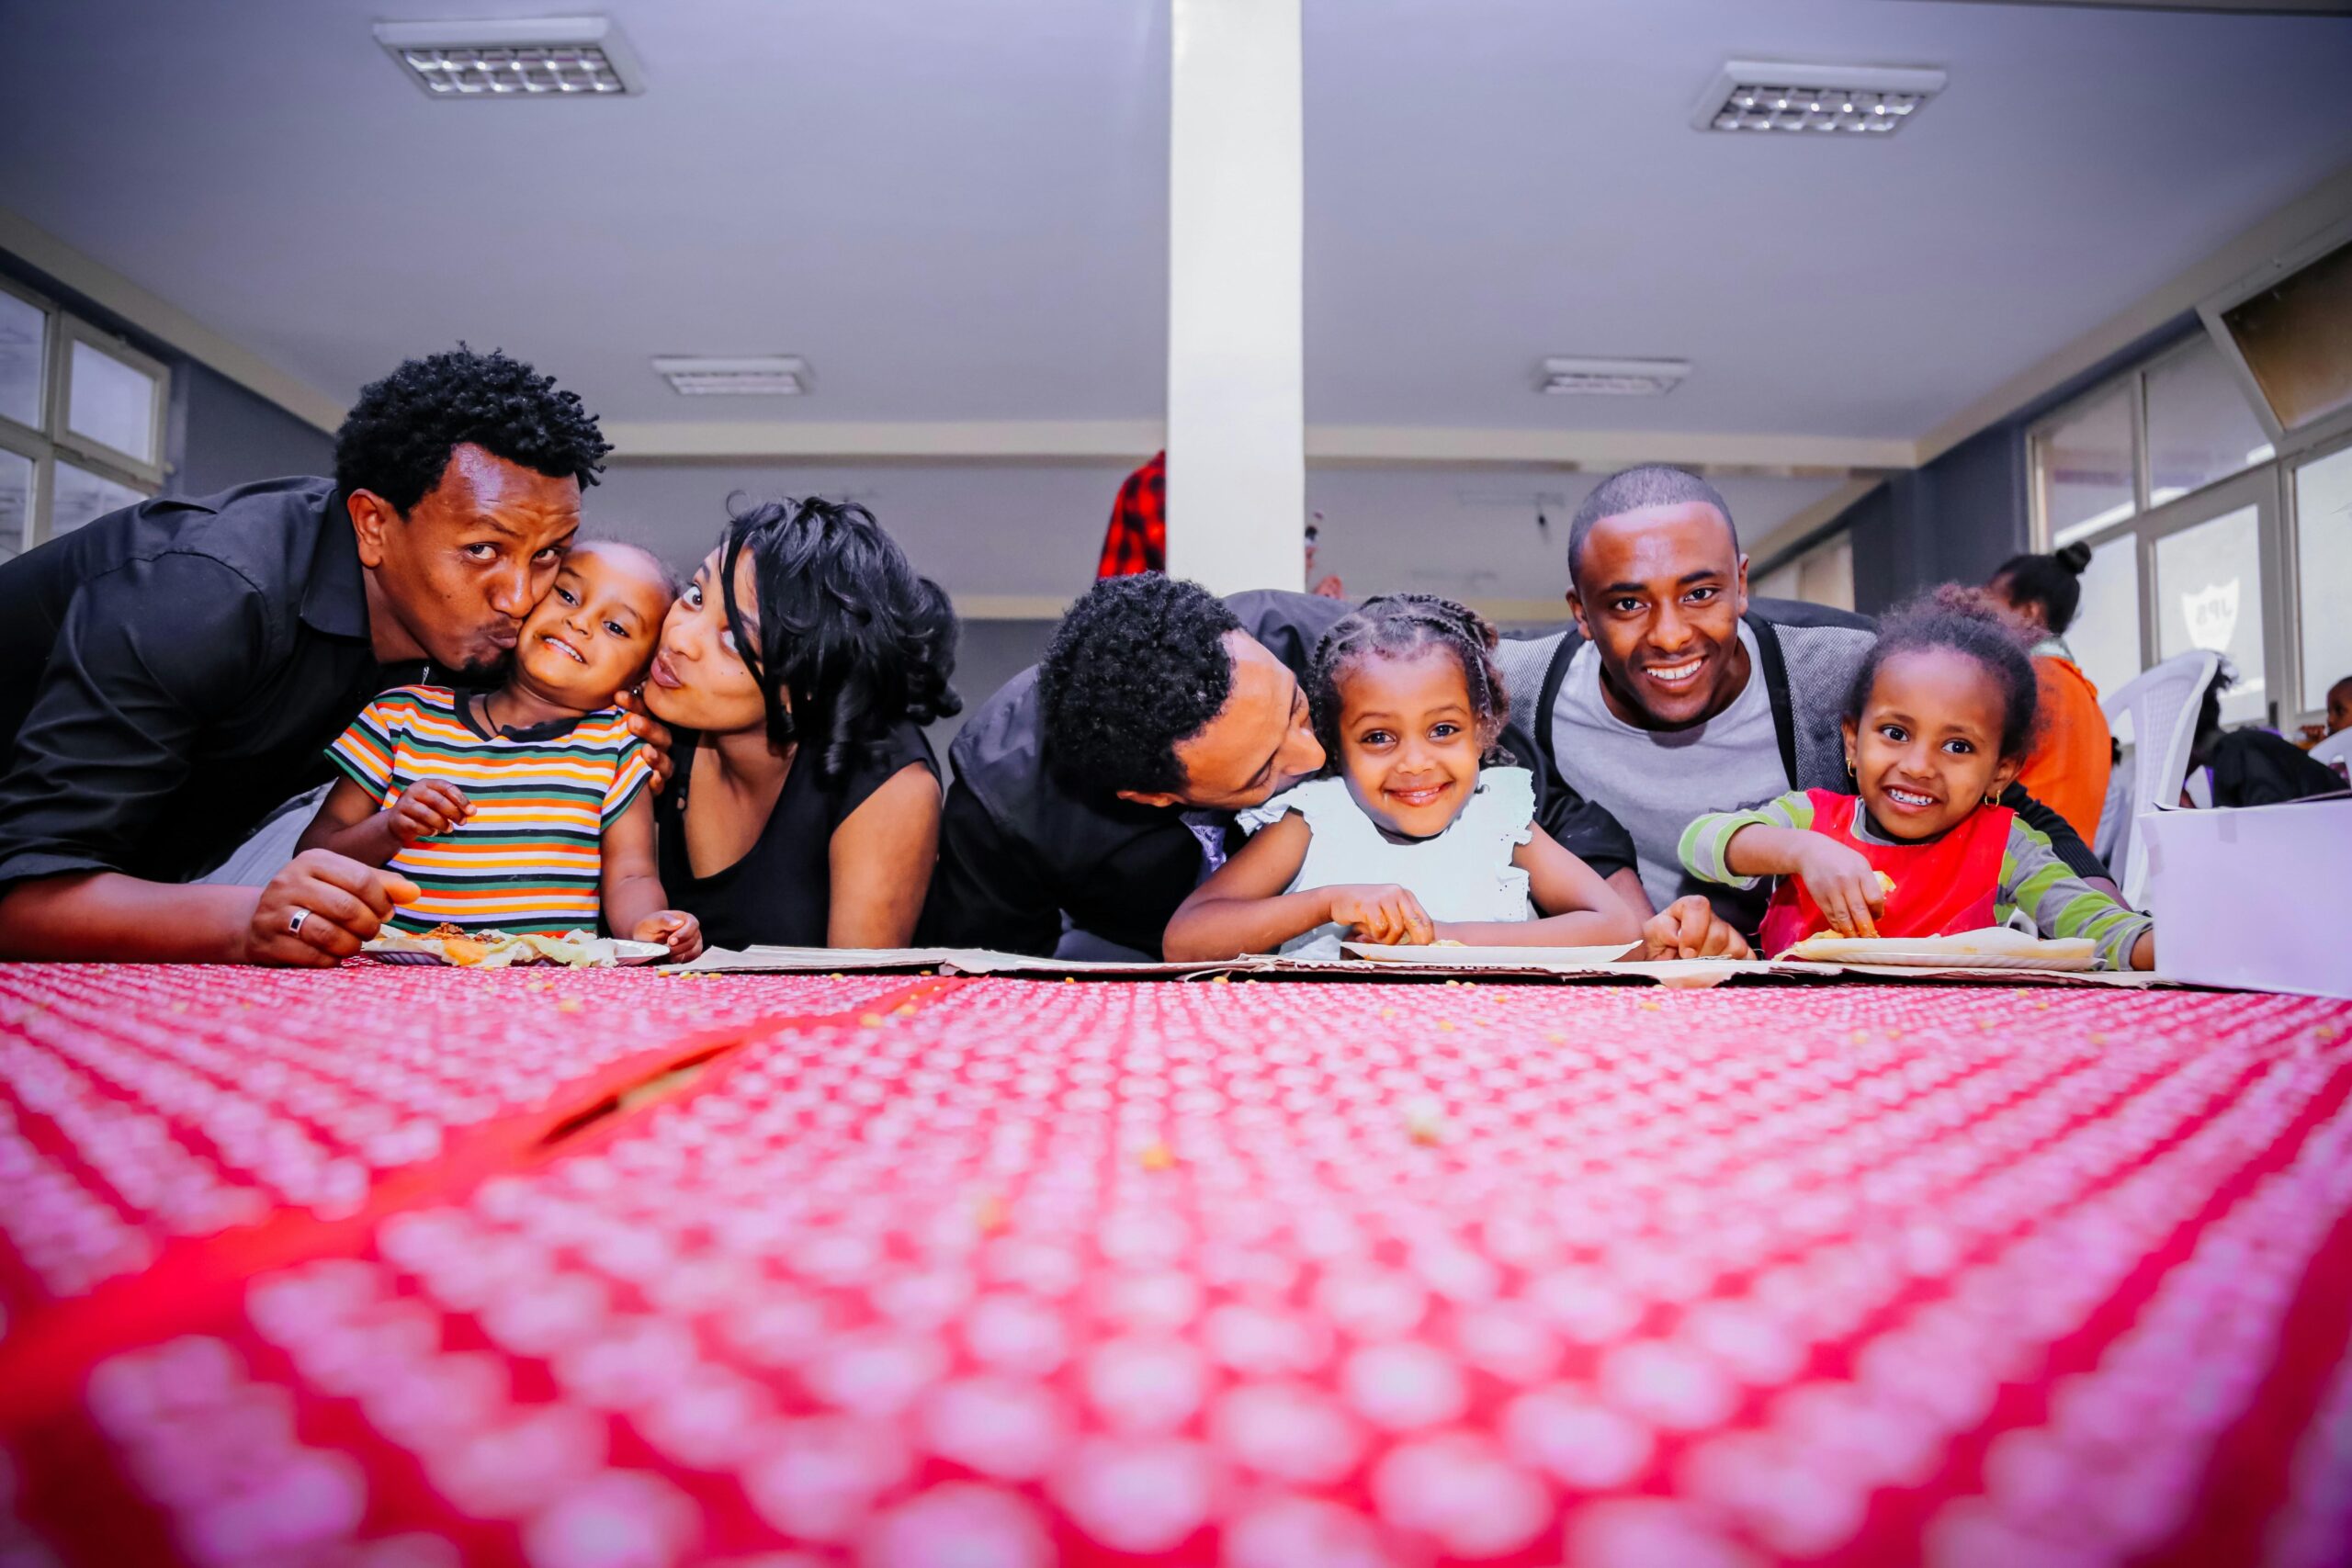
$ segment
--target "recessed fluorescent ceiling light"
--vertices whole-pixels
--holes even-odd
[[[1698,130],[1845,133],[1867,136],[1893,134],[1947,83],[1941,70],[1900,67],[1850,66],[1733,60],[1721,69],[1695,108],[1690,123]]]
[[[680,395],[798,395],[807,390],[807,366],[801,358],[787,356],[759,356],[752,357],[656,357],[651,364]]]
[[[1666,393],[1690,374],[1690,365],[1681,361],[1572,358],[1553,358],[1544,361],[1542,391],[1555,395],[1653,396]]]
[[[376,39],[431,97],[449,99],[628,96],[643,91],[642,73],[611,19],[600,16],[501,20],[378,23],[373,29]]]

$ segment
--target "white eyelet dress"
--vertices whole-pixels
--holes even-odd
[[[1534,800],[1531,775],[1525,768],[1484,767],[1469,802],[1446,829],[1430,839],[1408,842],[1391,841],[1356,804],[1343,778],[1315,779],[1237,815],[1238,824],[1252,834],[1295,811],[1313,834],[1305,860],[1286,892],[1352,884],[1395,884],[1413,892],[1433,921],[1520,921],[1534,919],[1528,874],[1511,863],[1515,849],[1532,838]],[[1331,922],[1289,940],[1281,953],[1308,958],[1340,958],[1343,927]]]

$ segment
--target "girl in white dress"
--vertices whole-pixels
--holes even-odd
[[[1496,631],[1467,607],[1430,594],[1376,597],[1334,626],[1317,648],[1307,685],[1313,721],[1329,760],[1326,773],[1238,816],[1250,840],[1186,900],[1167,928],[1162,945],[1170,960],[1206,960],[1274,949],[1307,956],[1339,956],[1340,937],[1377,943],[1553,946],[1629,944],[1642,938],[1640,923],[1599,874],[1535,824],[1532,775],[1494,752],[1510,706],[1492,653]]]

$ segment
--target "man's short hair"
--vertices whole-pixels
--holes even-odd
[[[368,490],[404,516],[438,485],[456,446],[474,444],[497,457],[551,478],[572,478],[583,488],[595,484],[609,446],[579,397],[503,352],[478,353],[460,344],[457,349],[405,362],[383,378],[364,388],[336,434],[336,479],[343,492]]]
[[[1566,561],[1574,581],[1586,538],[1600,522],[1630,512],[1652,507],[1702,503],[1714,508],[1731,532],[1735,556],[1738,548],[1736,531],[1728,505],[1714,486],[1690,471],[1668,465],[1650,464],[1628,468],[1609,476],[1587,496],[1571,518]]]
[[[1150,572],[1099,581],[1074,604],[1059,624],[1039,665],[1038,684],[1048,761],[1066,785],[1089,792],[1181,793],[1187,783],[1174,747],[1200,732],[1225,705],[1232,686],[1232,655],[1223,640],[1241,625],[1227,606],[1196,584]]]

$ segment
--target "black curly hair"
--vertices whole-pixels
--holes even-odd
[[[584,488],[594,484],[610,446],[578,396],[501,352],[477,353],[461,343],[457,349],[406,361],[386,377],[364,388],[336,434],[336,479],[345,494],[368,490],[404,516],[439,483],[455,446],[469,444],[550,478],[573,478]]]
[[[2004,561],[1992,576],[1991,588],[2013,606],[2039,605],[2051,636],[2063,636],[2075,617],[2081,596],[2081,575],[2090,562],[2092,551],[2090,545],[2078,539],[2050,554],[2020,554]]]
[[[1511,759],[1497,746],[1509,716],[1510,701],[1494,651],[1499,638],[1494,626],[1464,604],[1431,593],[1404,593],[1374,597],[1329,628],[1314,651],[1306,683],[1313,725],[1327,757],[1326,774],[1340,771],[1340,682],[1348,670],[1368,657],[1406,658],[1431,646],[1444,648],[1459,662],[1469,694],[1476,740],[1486,765],[1506,765]]]
[[[1879,637],[1860,668],[1846,702],[1845,718],[1858,727],[1882,666],[1895,653],[1932,649],[1954,651],[1976,661],[1994,680],[2003,694],[2004,713],[1999,749],[2003,760],[2025,757],[2031,750],[2038,716],[2038,682],[2026,645],[1981,591],[1948,583],[1899,607],[1881,622]]]
[[[1038,689],[1051,766],[1069,787],[1090,792],[1182,793],[1188,780],[1173,748],[1199,732],[1224,708],[1232,686],[1232,656],[1223,639],[1242,626],[1227,605],[1195,583],[1148,572],[1098,581],[1069,608],[1056,630],[1038,668]]]
[[[721,542],[720,593],[739,652],[763,689],[770,739],[779,748],[804,744],[812,750],[820,781],[834,784],[860,760],[878,754],[889,729],[901,721],[921,725],[960,712],[963,705],[950,684],[959,626],[945,591],[920,574],[865,507],[814,498],[761,503],[733,514]],[[734,591],[738,561],[750,553],[758,626],[752,628]]]

